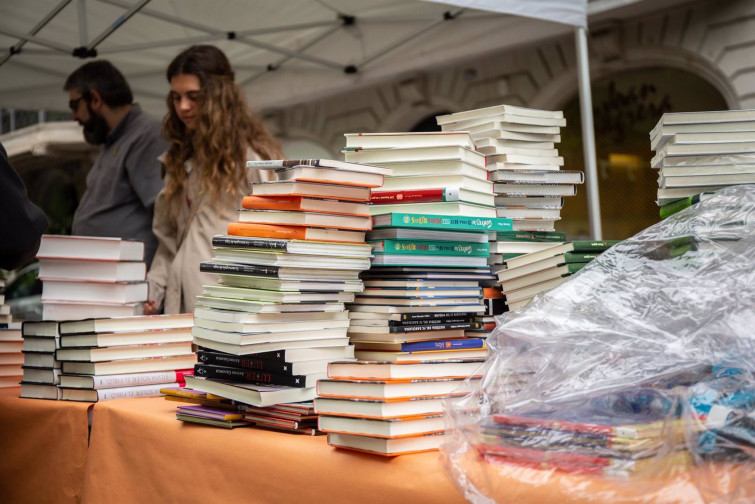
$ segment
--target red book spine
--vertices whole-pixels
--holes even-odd
[[[384,204],[405,203],[414,202],[412,203],[429,202],[441,202],[446,201],[446,191],[442,188],[434,189],[410,190],[388,191],[372,191],[371,196],[370,203],[374,205]]]

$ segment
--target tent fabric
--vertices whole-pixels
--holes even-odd
[[[561,23],[577,27],[587,28],[587,0],[543,0],[533,1],[511,0],[425,0],[423,1],[447,4],[455,6],[532,18]]]
[[[491,8],[498,4],[530,4],[560,6],[564,13],[572,4],[583,5],[585,1],[551,0],[544,2],[468,2],[471,9],[418,0],[289,0],[278,2],[234,0],[180,0],[26,0],[22,2],[0,2],[0,47],[13,47],[16,54],[0,55],[0,107],[55,110],[65,110],[67,99],[61,87],[67,75],[86,61],[72,54],[93,54],[111,61],[126,75],[141,106],[155,114],[163,114],[168,86],[164,72],[170,60],[186,46],[198,43],[214,43],[227,53],[236,71],[236,78],[257,110],[288,106],[438,66],[467,61],[474,56],[570,33],[572,28],[565,24],[480,11],[475,8]],[[539,15],[537,11],[519,10],[516,14]]]

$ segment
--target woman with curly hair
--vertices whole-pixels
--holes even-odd
[[[180,313],[193,311],[196,295],[200,294],[203,284],[214,283],[213,276],[199,272],[199,263],[212,257],[211,237],[216,234],[225,234],[229,222],[236,221],[241,198],[249,192],[248,184],[260,181],[260,172],[246,169],[246,160],[269,159],[283,159],[281,148],[259,120],[250,113],[240,89],[234,82],[234,73],[225,54],[213,45],[197,45],[184,50],[168,66],[167,73],[170,89],[167,99],[168,111],[163,122],[163,134],[171,145],[162,157],[165,171],[165,186],[156,200],[153,231],[158,239],[158,248],[148,275],[149,300],[145,305],[145,313]]]

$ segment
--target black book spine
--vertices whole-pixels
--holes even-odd
[[[465,329],[476,329],[480,327],[479,323],[471,322],[465,322],[461,323],[442,324],[426,325],[404,326],[395,326],[389,327],[389,333],[405,333],[431,331]]]
[[[401,321],[408,321],[430,319],[439,319],[448,318],[463,317],[465,318],[474,316],[474,313],[406,313],[401,315]]]
[[[198,351],[198,360],[203,364],[228,367],[249,370],[257,370],[286,375],[292,375],[292,364],[278,360],[261,359],[256,357],[241,356],[204,351]]]
[[[287,242],[283,240],[240,237],[222,236],[214,236],[212,239],[212,245],[215,247],[242,248],[254,248],[263,249],[286,250],[287,246]]]
[[[306,376],[298,375],[284,375],[256,370],[248,370],[230,367],[225,367],[202,364],[196,364],[194,368],[195,376],[226,380],[241,383],[251,383],[269,385],[275,385],[304,388],[306,383]]]
[[[404,326],[421,325],[440,324],[457,323],[474,322],[474,318],[470,317],[454,317],[450,318],[440,318],[420,320],[394,321],[389,321],[388,324],[390,326]]]
[[[218,273],[242,275],[260,276],[278,278],[279,268],[275,266],[263,266],[243,264],[233,263],[220,263],[205,261],[200,263],[200,272]]]

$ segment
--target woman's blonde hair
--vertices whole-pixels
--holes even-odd
[[[234,73],[225,54],[213,45],[195,45],[181,52],[169,65],[166,73],[168,82],[177,75],[195,75],[200,81],[199,110],[195,129],[189,131],[177,115],[170,93],[167,98],[168,112],[163,121],[163,135],[170,143],[165,162],[166,177],[165,198],[175,213],[177,198],[186,181],[185,162],[191,158],[195,167],[200,170],[202,193],[209,192],[213,202],[230,195],[239,199],[239,188],[246,178],[246,151],[249,146],[263,159],[284,159],[280,145],[267,130],[260,119],[251,114],[241,91],[234,81]]]

